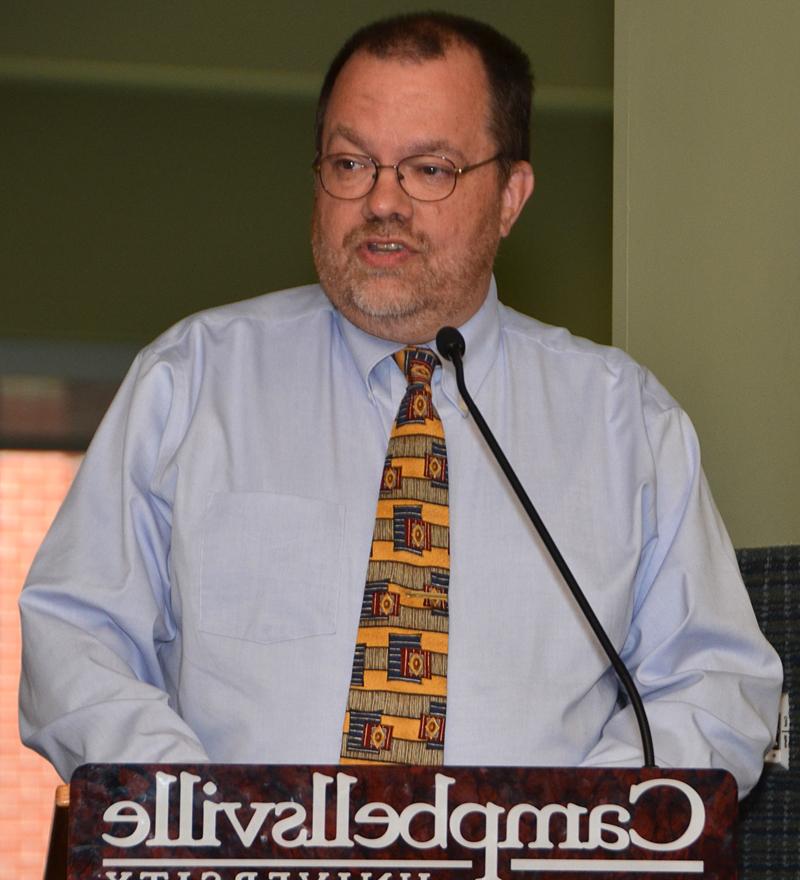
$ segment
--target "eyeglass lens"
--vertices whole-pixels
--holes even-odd
[[[396,165],[396,173],[400,185],[411,198],[424,201],[433,201],[445,198],[452,193],[456,184],[457,168],[449,159],[433,155],[419,155],[406,158]],[[372,188],[381,169],[391,171],[394,166],[379,166],[366,156],[351,154],[332,154],[321,158],[319,169],[322,185],[329,194],[337,198],[356,199],[365,196]]]

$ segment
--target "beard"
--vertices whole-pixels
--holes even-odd
[[[404,221],[377,219],[369,220],[347,233],[340,243],[331,241],[315,207],[312,223],[312,252],[320,283],[328,297],[344,316],[357,326],[374,335],[406,342],[425,341],[432,338],[441,326],[448,323],[460,324],[477,311],[485,296],[499,241],[497,218],[490,209],[467,248],[462,245],[457,254],[436,254],[431,238],[422,232],[413,232]],[[374,237],[399,237],[410,244],[415,253],[409,262],[393,268],[378,268],[365,265],[358,257],[357,249],[367,239]]]

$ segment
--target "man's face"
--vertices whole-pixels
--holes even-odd
[[[435,202],[414,201],[402,189],[392,168],[382,170],[371,193],[352,202],[331,197],[317,182],[312,225],[312,248],[319,279],[330,300],[350,321],[373,335],[406,343],[431,341],[442,325],[461,325],[478,310],[485,297],[499,240],[508,233],[532,188],[532,174],[527,163],[517,163],[508,183],[503,185],[496,161],[464,175],[449,198]],[[380,164],[392,165],[413,154],[446,155],[459,167],[488,159],[498,151],[488,129],[490,96],[480,56],[473,49],[451,48],[443,58],[419,62],[397,59],[380,59],[360,51],[349,59],[337,79],[327,108],[322,135],[322,154],[343,152],[368,155]]]

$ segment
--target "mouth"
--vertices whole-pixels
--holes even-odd
[[[401,238],[380,237],[372,236],[363,238],[357,245],[356,250],[363,264],[374,269],[385,271],[398,270],[420,253],[412,244]]]
[[[393,241],[368,241],[366,244],[367,249],[373,253],[395,253],[403,251],[407,249],[407,246],[401,242]]]

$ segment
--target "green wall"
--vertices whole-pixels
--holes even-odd
[[[14,370],[3,355],[3,342],[92,341],[142,344],[181,316],[198,309],[315,279],[308,248],[314,94],[328,59],[351,29],[379,15],[417,7],[405,2],[350,3],[341,10],[328,3],[232,2],[214,4],[133,2],[110,4],[52,2],[5,4],[0,12],[0,187],[3,193],[0,266],[0,373]],[[540,92],[533,147],[538,189],[517,230],[503,247],[497,268],[503,299],[522,310],[602,341],[611,339],[610,270],[612,123],[610,108],[613,13],[610,0],[527,2],[437,4],[485,18],[514,36],[532,55]]]
[[[615,95],[616,178],[615,182],[614,341],[652,368],[693,419],[702,445],[704,467],[721,512],[737,547],[800,542],[800,163],[800,114],[798,110],[800,4],[778,0],[671,0],[617,0]]]

